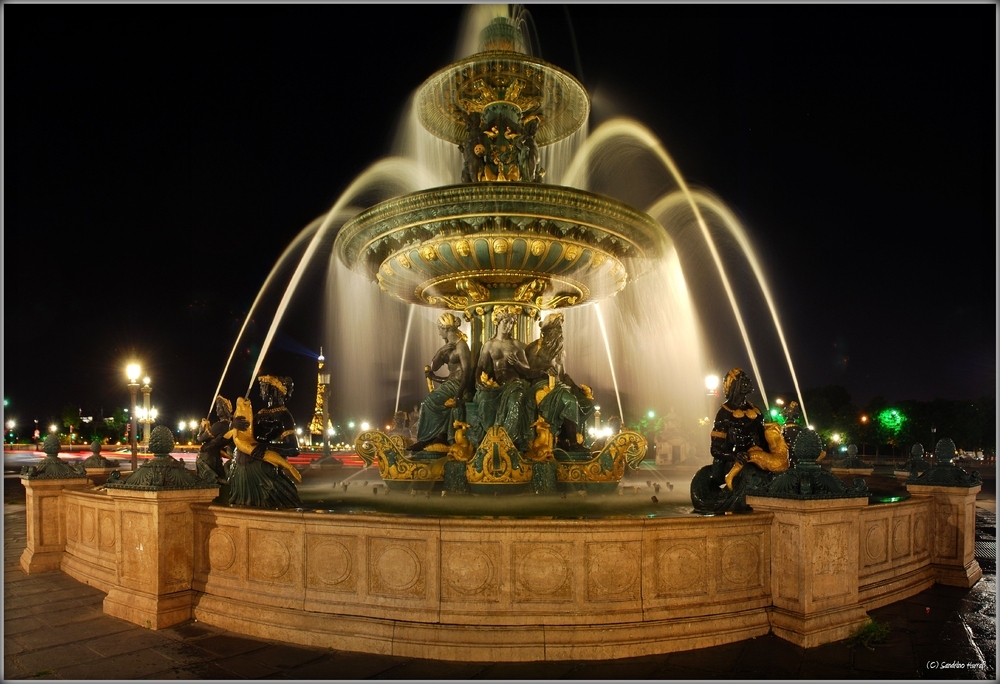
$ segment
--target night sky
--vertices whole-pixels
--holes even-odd
[[[407,97],[427,77],[453,60],[463,9],[460,5],[3,5],[4,32],[4,396],[10,400],[6,413],[22,425],[59,416],[65,404],[78,404],[85,416],[127,405],[124,364],[136,357],[153,379],[154,401],[167,425],[205,414],[243,320],[272,265],[301,229],[328,209],[355,176],[388,152]],[[529,5],[544,59],[578,76],[593,98],[590,129],[611,116],[632,116],[658,135],[690,184],[718,194],[745,224],[767,270],[802,388],[843,384],[859,406],[871,399],[972,399],[996,393],[996,5],[569,5]],[[308,421],[314,398],[315,361],[307,355],[321,345],[316,296],[276,342],[263,370],[295,377],[298,387],[290,408],[301,424]],[[224,394],[243,393],[267,323],[251,324]],[[791,388],[767,326],[753,325],[768,383],[777,390]],[[746,361],[720,341],[711,357],[720,372]],[[709,337],[726,308],[701,301],[699,305]]]

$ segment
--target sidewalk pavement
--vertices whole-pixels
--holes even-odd
[[[155,632],[102,613],[104,593],[57,571],[25,576],[18,564],[25,542],[25,516],[23,503],[4,504],[4,679],[218,679],[362,680],[457,679],[519,680],[524,679],[624,680],[639,679],[721,680],[742,679],[996,679],[995,500],[977,502],[976,553],[985,575],[971,590],[937,585],[911,598],[870,612],[872,618],[892,627],[887,641],[871,650],[843,641],[803,650],[771,634],[726,645],[670,654],[601,661],[572,661],[516,663],[469,663],[373,655],[258,640],[193,621]]]

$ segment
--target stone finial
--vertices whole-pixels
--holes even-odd
[[[70,464],[57,457],[60,451],[60,443],[57,435],[50,433],[45,439],[42,447],[46,456],[39,464],[32,466],[23,466],[21,472],[21,477],[25,479],[61,479],[86,477],[86,473],[82,465],[76,464]]]
[[[853,458],[857,456],[858,450],[857,446],[854,444],[850,444],[847,448],[847,453],[849,458]]]
[[[911,459],[923,458],[924,453],[924,449],[923,445],[919,443],[916,443],[912,445],[910,452]]]
[[[146,490],[174,490],[212,488],[219,486],[215,482],[209,483],[194,472],[187,469],[182,462],[171,457],[170,453],[175,443],[172,433],[167,427],[161,425],[153,429],[149,439],[149,448],[155,456],[142,465],[124,481],[109,478],[106,488],[115,489]]]

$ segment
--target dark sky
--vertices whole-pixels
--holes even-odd
[[[86,416],[127,404],[123,366],[138,357],[154,379],[154,399],[167,424],[205,412],[249,306],[278,256],[305,225],[328,209],[354,177],[388,151],[406,98],[427,76],[452,61],[462,15],[459,5],[4,5],[4,396],[11,401],[6,413],[23,424],[58,416],[65,404],[78,404]],[[859,405],[879,394],[889,400],[972,399],[996,393],[996,5],[812,5],[783,5],[529,5],[544,58],[579,77],[594,99],[590,128],[611,115],[631,115],[656,133],[692,185],[714,191],[743,220],[764,261],[802,387],[844,384]],[[292,352],[320,345],[320,334],[301,326],[280,336],[271,370],[297,378],[292,411],[304,424],[312,410],[315,361]],[[766,366],[777,345],[767,326],[755,325]],[[251,357],[267,329],[252,324],[245,347]],[[235,366],[232,395],[243,392],[251,369]],[[726,310],[700,303],[707,330]],[[714,352],[720,370],[745,361]],[[776,389],[792,387],[778,371],[767,382]]]

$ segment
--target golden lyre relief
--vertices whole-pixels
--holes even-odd
[[[494,425],[488,429],[473,458],[466,466],[467,482],[477,484],[522,484],[531,481],[533,471],[531,464],[523,460],[519,460],[519,467],[515,467],[511,454],[518,455],[518,451],[503,427]],[[483,470],[477,470],[475,466],[477,462],[481,462]]]

